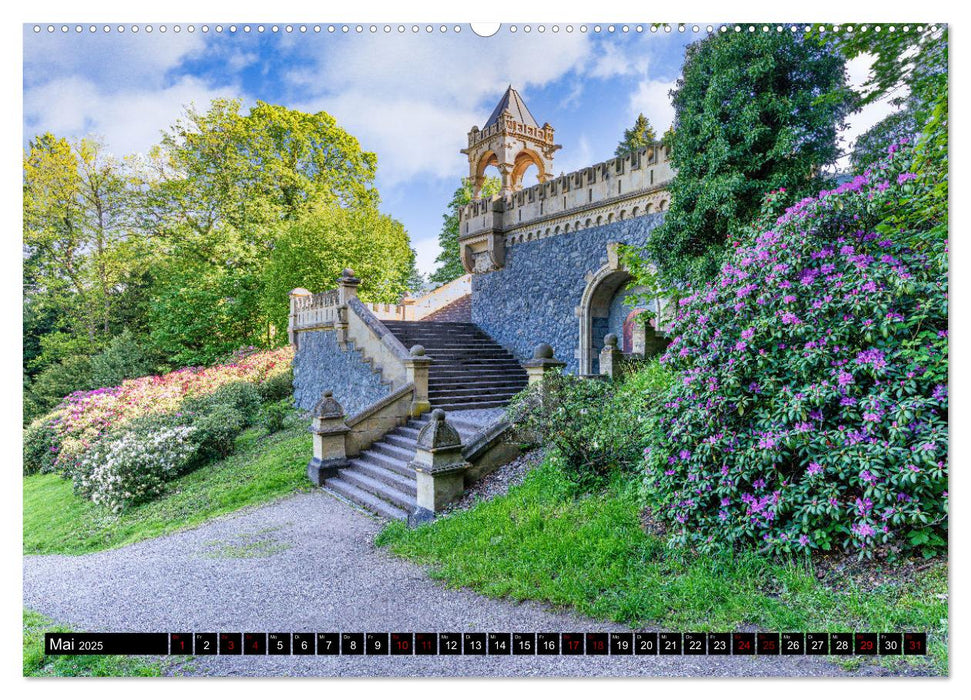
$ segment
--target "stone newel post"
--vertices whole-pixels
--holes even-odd
[[[428,390],[429,367],[433,358],[425,357],[425,347],[416,344],[410,350],[409,358],[404,361],[406,372],[406,381],[415,384],[414,398],[410,409],[412,417],[417,417],[429,410],[430,406]]]
[[[308,478],[318,487],[327,479],[336,476],[339,469],[347,466],[345,446],[345,435],[349,430],[344,421],[344,410],[333,396],[332,392],[329,390],[324,392],[314,409],[311,430],[313,434],[313,457],[307,467]]]
[[[357,288],[360,284],[360,279],[354,275],[354,271],[350,268],[345,268],[342,272],[341,277],[338,278],[338,302],[341,306],[345,305],[352,299],[357,297]]]
[[[445,420],[445,411],[436,408],[431,415],[431,421],[423,427],[418,436],[415,459],[408,465],[415,469],[417,477],[417,507],[408,519],[409,526],[413,527],[431,520],[449,504],[458,499],[464,491],[464,474],[470,465],[463,457],[461,439],[456,429]]]
[[[618,347],[618,339],[616,335],[612,333],[608,333],[604,338],[604,346],[600,353],[599,359],[601,375],[604,375],[611,379],[617,378],[620,374],[623,354]]]
[[[528,376],[528,384],[531,385],[541,381],[548,372],[553,372],[558,371],[567,365],[566,363],[555,359],[553,349],[548,343],[541,343],[535,347],[533,359],[523,364]]]

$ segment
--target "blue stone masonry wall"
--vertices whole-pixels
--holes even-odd
[[[473,321],[522,361],[530,358],[536,343],[546,342],[553,346],[557,358],[567,362],[567,372],[577,372],[579,363],[575,355],[578,345],[579,321],[575,314],[586,285],[585,274],[596,271],[607,262],[606,249],[608,242],[618,242],[628,245],[643,245],[654,228],[663,221],[663,214],[654,214],[514,245],[506,249],[505,266],[500,270],[472,276]]]
[[[383,383],[379,372],[373,370],[350,342],[347,351],[340,350],[334,331],[310,331],[299,334],[299,346],[293,361],[295,402],[298,407],[305,410],[312,410],[324,391],[330,389],[348,416],[353,415],[391,392],[390,384]]]

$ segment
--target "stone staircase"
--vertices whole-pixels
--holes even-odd
[[[512,397],[527,386],[527,373],[512,355],[473,323],[384,321],[384,325],[408,348],[420,343],[433,361],[429,369],[429,398],[432,408],[455,411],[500,407],[507,405]]]
[[[494,420],[498,409],[507,405],[512,397],[528,385],[526,372],[512,355],[474,324],[462,322],[411,322],[386,320],[382,322],[407,349],[419,343],[433,360],[429,370],[429,399],[432,409],[440,408],[448,412],[447,419],[458,431],[464,443]],[[416,505],[417,483],[415,471],[409,465],[415,455],[419,431],[429,422],[429,412],[392,431],[355,458],[337,476],[326,481],[326,489],[380,516],[395,519],[405,519]]]
[[[340,470],[339,475],[325,481],[326,488],[347,500],[380,516],[393,519],[405,519],[416,505],[417,483],[415,471],[409,465],[415,455],[418,433],[429,421],[429,412],[417,419],[413,419],[389,433],[358,456],[349,460],[349,467]],[[450,416],[448,420],[458,431],[464,442],[484,426],[458,416]]]

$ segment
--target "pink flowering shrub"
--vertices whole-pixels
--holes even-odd
[[[895,147],[886,161],[838,187],[802,201],[779,215],[770,194],[760,222],[733,246],[717,280],[683,300],[663,362],[681,375],[660,412],[658,434],[645,452],[644,496],[655,517],[667,523],[674,542],[705,548],[754,544],[777,552],[840,548],[868,553],[877,545],[918,546],[930,552],[946,547],[948,450],[947,398],[947,250],[941,222],[924,221],[918,206],[924,185],[904,168],[906,148]]]
[[[293,351],[289,347],[271,351],[239,353],[231,362],[206,368],[190,367],[159,376],[148,376],[124,381],[118,386],[74,393],[68,396],[50,413],[34,421],[25,432],[24,473],[43,471],[73,472],[84,454],[103,436],[122,427],[132,420],[146,416],[176,413],[187,399],[208,396],[221,387],[237,382],[250,382],[258,385],[275,382],[279,376],[289,372]]]

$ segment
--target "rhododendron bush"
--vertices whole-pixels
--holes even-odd
[[[231,362],[206,368],[190,367],[159,376],[148,376],[124,381],[118,386],[71,394],[51,413],[34,421],[25,432],[25,472],[58,471],[67,473],[74,469],[85,454],[103,436],[124,426],[131,421],[145,416],[171,414],[177,411],[187,399],[210,395],[222,387],[237,382],[262,383],[290,370],[293,352],[290,347],[276,350],[260,352],[242,351]]]
[[[733,245],[717,280],[683,300],[672,333],[674,339],[662,361],[681,375],[660,412],[661,435],[645,451],[644,496],[655,518],[667,524],[673,542],[705,547],[751,543],[776,551],[843,548],[868,553],[880,545],[919,546],[929,553],[946,546],[948,447],[947,408],[947,270],[946,223],[921,220],[920,213],[901,217],[930,185],[905,170],[907,149],[897,146],[886,161],[836,188],[802,201],[778,216],[777,196],[768,196],[762,219]]]

